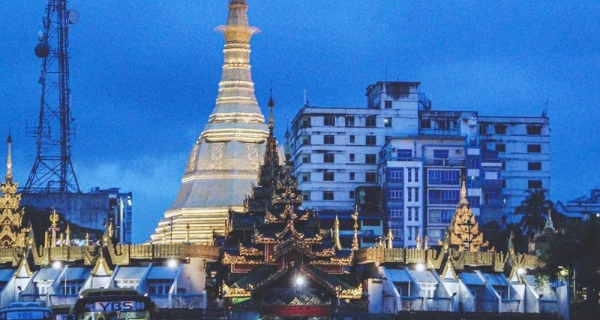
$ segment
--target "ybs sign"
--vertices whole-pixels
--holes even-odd
[[[93,311],[100,312],[104,312],[123,311],[121,312],[144,310],[145,308],[145,302],[127,301],[108,301],[106,302],[97,302],[86,305],[86,309]]]

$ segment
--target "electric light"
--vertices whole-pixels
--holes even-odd
[[[421,272],[425,270],[425,265],[421,263],[418,263],[415,267],[416,271]]]
[[[296,283],[296,285],[301,286],[304,284],[304,278],[300,276],[298,276],[295,281]]]
[[[169,268],[173,268],[177,267],[178,263],[177,262],[175,259],[170,259],[168,262],[168,266]]]
[[[59,269],[63,266],[62,265],[60,261],[54,261],[52,264],[52,268],[55,269]]]
[[[526,269],[521,267],[517,269],[517,274],[520,275],[524,275],[526,273]]]

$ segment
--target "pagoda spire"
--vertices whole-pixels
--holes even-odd
[[[251,77],[250,54],[250,37],[260,29],[251,27],[248,22],[247,12],[248,6],[246,1],[230,0],[228,5],[229,11],[226,24],[215,28],[225,36],[223,72],[219,86],[219,93],[216,100],[216,105],[201,137],[211,142],[225,142],[233,140],[244,142],[251,142],[264,141],[265,136],[264,127],[264,119],[254,93],[254,84]]]
[[[342,248],[339,236],[340,234],[339,226],[340,224],[338,217],[338,215],[336,215],[334,222],[333,237],[334,235],[334,244],[336,249],[341,250]]]
[[[351,246],[352,251],[358,250],[359,246],[358,237],[358,215],[359,217],[358,210],[358,205],[355,206],[355,211],[351,216],[354,220],[354,229],[353,238]]]
[[[266,149],[264,155],[264,164],[268,164],[277,165],[279,164],[279,158],[277,150],[277,144],[276,140],[274,136],[274,111],[273,111],[275,104],[272,97],[272,91],[268,102],[269,110],[269,118],[268,123],[269,131],[269,135],[267,139]]]
[[[7,183],[11,183],[13,178],[12,171],[12,162],[11,149],[12,139],[10,133],[9,134],[7,140],[7,172],[5,177]]]

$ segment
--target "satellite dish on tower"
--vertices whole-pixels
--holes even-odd
[[[74,24],[78,23],[80,19],[80,15],[78,11],[74,9],[70,9],[68,13],[68,20],[70,24]]]
[[[50,50],[48,44],[45,42],[39,42],[35,47],[34,51],[37,57],[42,58],[46,58],[48,55]]]

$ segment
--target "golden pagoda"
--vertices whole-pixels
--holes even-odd
[[[483,233],[479,231],[479,225],[474,216],[467,200],[466,180],[463,177],[460,195],[460,201],[456,208],[453,218],[449,227],[449,245],[451,246],[458,247],[458,251],[469,251],[474,252],[479,251],[482,246],[486,246],[483,240]]]

